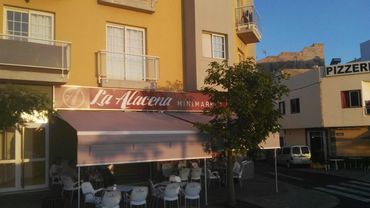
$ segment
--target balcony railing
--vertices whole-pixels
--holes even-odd
[[[136,10],[148,13],[154,13],[155,11],[155,6],[158,0],[98,0],[99,3],[102,4],[113,6],[121,7],[129,9]]]
[[[0,65],[4,65],[13,67],[32,68],[43,69],[56,70],[60,70],[63,75],[69,72],[70,66],[70,53],[71,43],[63,41],[49,40],[19,36],[14,35],[0,34]]]
[[[146,55],[137,55],[125,53],[121,53],[104,51],[98,51],[98,72],[99,84],[103,80],[111,80],[134,81],[157,81],[159,78],[159,57]]]
[[[236,23],[238,34],[239,35],[241,34],[242,38],[246,40],[248,40],[248,42],[252,41],[259,42],[262,36],[261,34],[260,25],[260,20],[259,15],[257,11],[254,7],[255,6],[246,6],[242,7],[236,8]],[[247,34],[244,37],[243,34]]]

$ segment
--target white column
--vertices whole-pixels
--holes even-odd
[[[204,179],[205,194],[205,205],[208,206],[208,200],[207,185],[207,172],[206,159],[204,159],[204,175],[205,181]]]
[[[80,184],[80,165],[78,168],[78,208],[80,208],[80,187],[81,189]]]

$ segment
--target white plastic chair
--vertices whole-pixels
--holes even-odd
[[[182,181],[180,177],[175,175],[170,175],[169,180],[170,182],[174,183],[175,182],[180,183]]]
[[[95,204],[97,205],[101,203],[101,197],[96,196],[97,193],[102,191],[104,189],[102,188],[95,190],[90,182],[85,182],[81,184],[81,190],[84,196],[84,206],[87,203]]]
[[[186,185],[185,192],[185,208],[187,207],[187,200],[193,201],[191,200],[197,200],[198,202],[198,207],[200,208],[200,195],[201,187],[200,183],[191,182]]]
[[[162,172],[163,176],[167,178],[168,177],[170,176],[173,170],[173,165],[170,163],[166,163],[162,164]]]
[[[208,172],[207,177],[208,181],[208,185],[209,187],[211,183],[216,182],[217,182],[218,185],[221,185],[221,178],[218,171],[212,171],[208,169],[207,170],[207,174]]]
[[[200,182],[201,180],[202,168],[192,168],[191,171],[191,181],[194,181],[195,180]]]
[[[102,198],[101,207],[102,208],[120,208],[121,194],[121,192],[117,191],[108,191],[106,192],[105,192]]]
[[[148,187],[142,186],[137,186],[139,187],[134,187],[131,193],[130,198],[130,208],[133,206],[138,206],[145,205],[145,207],[147,207],[146,200],[146,198],[148,194]]]
[[[51,180],[51,184],[54,185],[61,185],[63,184],[61,179],[60,174],[61,170],[60,172],[61,167],[55,164],[52,164],[49,170],[49,176]]]
[[[242,182],[243,168],[240,168],[239,172],[238,173],[234,172],[233,178],[238,180],[239,182],[239,186],[242,187]]]
[[[154,199],[155,207],[157,207],[157,205],[158,199],[162,199],[164,195],[165,187],[166,186],[161,186],[153,184],[152,180],[149,179],[148,182],[149,180],[149,186],[151,194],[151,198],[150,202],[152,205],[152,203]],[[151,207],[153,206],[149,206]]]
[[[180,168],[179,175],[181,179],[181,181],[186,181],[184,182],[188,181],[188,180],[190,173],[190,169],[188,168],[182,168],[181,170]]]
[[[179,208],[179,198],[180,184],[178,183],[170,183],[172,184],[168,184],[165,189],[163,198],[164,204],[164,208],[166,208],[166,201],[172,202],[176,201],[177,203],[177,207]]]
[[[61,178],[63,185],[62,198],[64,195],[64,191],[69,191],[71,192],[70,203],[72,203],[74,194],[74,191],[79,189],[78,182],[74,182],[71,177],[67,176],[61,176]]]

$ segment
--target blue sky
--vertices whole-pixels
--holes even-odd
[[[266,51],[267,56],[272,55],[277,55],[283,51],[289,51],[294,52],[299,51],[313,43],[324,43],[325,63],[327,66],[333,57],[342,58],[342,63],[352,60],[360,57],[360,48],[359,44],[370,39],[370,0],[255,0],[255,6],[260,16],[260,21],[262,33],[262,41],[257,44],[257,60],[265,57],[264,51]]]

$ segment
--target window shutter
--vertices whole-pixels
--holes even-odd
[[[203,33],[202,36],[202,48],[203,56],[206,57],[212,57],[212,47],[211,34],[209,34]]]
[[[349,101],[348,92],[341,92],[341,98],[342,108],[346,108],[349,107]]]

